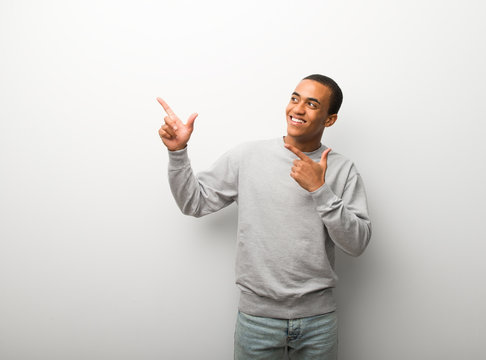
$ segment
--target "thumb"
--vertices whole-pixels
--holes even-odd
[[[193,113],[188,119],[186,124],[188,127],[190,131],[192,131],[194,127],[194,122],[196,118],[198,115],[197,113]]]
[[[329,152],[333,149],[329,148],[323,152],[321,157],[320,164],[323,168],[326,168],[327,166],[327,159]]]

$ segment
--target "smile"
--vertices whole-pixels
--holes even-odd
[[[296,118],[292,116],[290,116],[290,121],[293,123],[299,124],[303,124],[307,122],[305,120]]]

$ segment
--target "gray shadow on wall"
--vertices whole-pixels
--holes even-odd
[[[215,213],[207,215],[195,222],[197,227],[198,232],[206,241],[217,242],[222,241],[225,243],[229,242],[232,243],[236,242],[237,232],[238,210],[236,204],[232,204],[227,207]]]

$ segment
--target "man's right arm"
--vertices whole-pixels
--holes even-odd
[[[215,162],[208,170],[200,172],[196,175],[194,174],[188,157],[187,148],[176,151],[169,151],[169,160],[168,173],[170,188],[178,206],[184,214],[199,217],[215,212],[229,205],[237,199],[238,167],[231,151],[226,153]]]
[[[228,205],[236,199],[237,193],[237,168],[229,152],[223,156],[208,170],[200,173],[196,176],[193,172],[187,153],[187,144],[193,131],[193,123],[198,114],[192,114],[184,125],[163,99],[157,98],[158,102],[162,105],[167,114],[165,122],[159,130],[159,135],[169,151],[169,167],[168,171],[170,188],[177,204],[184,214],[199,217],[216,211]]]

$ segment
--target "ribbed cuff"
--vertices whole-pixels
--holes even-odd
[[[190,161],[188,156],[187,147],[183,149],[174,151],[168,151],[169,157],[169,170],[175,170],[190,166]]]
[[[321,187],[314,191],[310,193],[315,203],[318,207],[322,207],[326,208],[328,207],[335,202],[340,200],[334,193],[330,187],[327,183],[326,183],[321,186]]]

